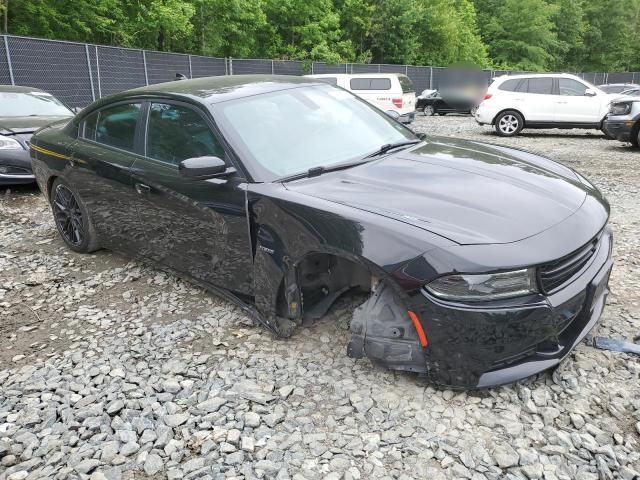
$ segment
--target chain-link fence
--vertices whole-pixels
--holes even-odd
[[[110,94],[137,87],[174,80],[177,73],[193,78],[222,75],[258,74],[296,75],[315,74],[398,73],[405,74],[411,79],[417,92],[427,89],[442,89],[451,84],[455,71],[442,67],[380,64],[329,64],[322,62],[307,62],[284,60],[221,58],[134,49],[5,35],[0,35],[0,84],[7,84],[33,86],[51,92],[71,106],[83,107],[92,101]],[[582,73],[576,74],[594,84],[640,82],[640,72],[622,72],[618,73]],[[488,84],[496,75],[525,73],[512,71],[484,70],[474,73],[476,82]]]

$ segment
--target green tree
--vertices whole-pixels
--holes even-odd
[[[195,12],[193,19],[194,28],[193,49],[199,53],[205,55],[240,57],[247,57],[263,55],[262,49],[263,37],[267,24],[267,19],[264,10],[264,0],[196,0],[194,4]]]
[[[528,0],[525,4],[519,0],[483,0],[476,3],[477,12],[484,7],[488,9],[481,15],[482,27],[482,36],[488,47],[490,56],[497,67],[504,68],[538,71],[545,70],[554,60],[551,52],[557,43],[557,36],[554,30],[553,16],[557,10],[556,6],[548,3],[544,0]]]
[[[557,9],[553,16],[554,28],[557,37],[557,41],[552,51],[553,59],[550,66],[554,69],[559,70],[567,69],[573,71],[581,70],[578,61],[578,57],[584,46],[583,41],[586,25],[583,4],[583,0],[555,0],[555,4]]]
[[[469,0],[433,0],[418,4],[418,16],[421,20],[415,27],[419,45],[414,58],[419,63],[427,65],[449,65],[455,63],[469,63],[481,66],[487,66],[489,62],[486,48],[481,39],[477,26],[475,8]]]
[[[342,38],[339,16],[334,9],[331,0],[266,0],[265,9],[270,33],[267,37],[266,54],[273,58],[284,58],[308,60],[318,60],[336,63],[353,57],[353,48],[351,42]]]

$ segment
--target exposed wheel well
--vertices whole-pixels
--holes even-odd
[[[279,290],[277,302],[277,315],[307,323],[321,318],[341,295],[353,289],[365,292],[371,291],[374,276],[367,267],[357,261],[334,254],[328,253],[310,253],[295,265],[295,275],[289,276],[289,281],[283,280]],[[295,281],[295,285],[290,284]]]
[[[55,181],[57,177],[58,176],[52,176],[47,180],[46,184],[46,188],[47,196],[50,203],[51,201],[52,191],[52,186]]]
[[[522,118],[526,126],[526,121],[525,117],[522,112],[517,109],[513,108],[507,108],[500,111],[496,114],[492,120],[491,125],[495,125],[495,122],[498,117],[503,113],[507,112],[508,111],[512,111],[518,113]]]

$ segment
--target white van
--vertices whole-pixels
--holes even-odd
[[[306,75],[312,78],[318,79],[343,88],[357,95],[373,105],[386,112],[396,112],[399,116],[398,120],[404,123],[409,123],[413,121],[415,116],[415,104],[416,100],[415,89],[412,82],[406,75],[391,73],[369,73],[365,74],[328,74]]]

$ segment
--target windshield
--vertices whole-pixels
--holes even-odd
[[[69,116],[73,114],[66,106],[52,95],[45,92],[34,91],[32,92],[0,92],[0,117],[48,116]]]
[[[316,167],[326,167],[358,160],[379,149],[382,145],[417,139],[412,132],[377,109],[342,89],[324,85],[298,88],[242,98],[217,104],[214,107],[225,134],[241,154],[248,170],[257,181],[271,181],[303,172]]]

